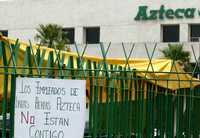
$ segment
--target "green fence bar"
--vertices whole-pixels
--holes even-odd
[[[10,124],[14,124],[14,113],[15,109],[14,111],[15,107],[15,94],[16,80],[16,74],[12,74],[14,75],[11,75],[11,91],[10,104],[11,108],[10,109]],[[14,125],[11,125],[10,128],[10,138],[13,138],[14,136]]]
[[[3,92],[2,109],[2,113],[3,117],[2,124],[2,138],[6,138],[6,129],[7,121],[6,123],[7,117],[7,104],[8,100],[7,102],[8,94],[8,75],[9,77],[8,72],[8,68],[7,68],[8,66],[7,61],[6,48],[6,44],[4,42],[0,42],[0,44],[2,51],[3,62],[4,68],[4,85],[3,83],[4,87]]]

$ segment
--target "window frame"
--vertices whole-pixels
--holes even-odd
[[[8,37],[8,30],[0,30],[0,32],[1,32],[3,36]],[[6,32],[6,34],[5,36],[3,32]]]
[[[91,27],[84,27],[84,43],[89,44],[96,44],[100,43],[100,36],[101,30],[99,26],[93,26]],[[94,29],[94,30],[90,30],[90,31],[94,31],[95,29],[97,30],[96,34],[97,32],[97,36],[95,37],[97,41],[93,40],[89,42],[88,41],[88,32],[89,34],[88,30],[89,31],[88,29]],[[96,42],[91,42],[94,41]],[[95,32],[91,32],[93,33]]]
[[[192,37],[192,27],[193,25],[196,26],[194,25],[199,26],[200,29],[200,23],[195,23],[193,24],[189,24],[189,28],[188,26],[189,30],[189,42],[200,42],[200,30],[199,33],[199,37]],[[196,40],[192,41],[193,38],[197,38],[199,40],[196,41],[194,41]]]
[[[73,27],[63,27],[62,31],[65,32],[69,32],[67,31],[71,29],[72,31],[73,29],[73,39],[71,43],[71,41],[67,44],[74,44],[75,42],[75,28]],[[70,40],[69,37],[68,39]]]
[[[162,24],[161,27],[161,38],[163,39],[161,39],[163,43],[175,43],[180,42],[180,24]],[[164,41],[164,27],[173,27],[171,26],[178,27],[178,40],[176,41]]]

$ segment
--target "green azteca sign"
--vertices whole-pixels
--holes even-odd
[[[178,18],[176,19],[191,18],[189,19],[194,18],[196,12],[196,8],[187,8],[169,9],[168,9],[164,7],[166,6],[162,5],[161,4],[160,9],[151,9],[149,10],[148,6],[139,6],[137,16],[136,14],[135,20],[154,20],[161,19],[159,20],[166,19],[173,19]]]

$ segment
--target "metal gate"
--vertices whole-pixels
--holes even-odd
[[[124,60],[110,60],[107,56],[109,46],[106,50],[103,44],[99,45],[102,55],[101,59],[90,57],[85,57],[84,54],[87,46],[84,47],[83,52],[79,52],[77,44],[75,46],[76,50],[76,54],[63,52],[38,46],[37,48],[30,43],[25,46],[17,40],[14,42],[2,39],[0,42],[0,83],[1,101],[0,106],[2,118],[1,119],[1,132],[2,138],[8,137],[13,138],[14,133],[15,85],[16,77],[31,77],[48,78],[71,79],[83,79],[87,80],[87,106],[89,113],[89,119],[86,123],[85,134],[84,138],[151,138],[155,137],[164,138],[180,137],[195,138],[200,137],[200,93],[199,80],[192,77],[198,70],[198,62],[195,66],[194,72],[188,73],[182,72],[177,68],[175,60],[171,62],[172,69],[168,72],[154,70],[153,59],[153,55],[149,54],[147,49],[148,57],[148,69],[145,71],[138,70],[132,65],[130,56],[134,48],[134,44],[128,54],[125,49],[124,45],[122,44],[123,51],[125,56]]]

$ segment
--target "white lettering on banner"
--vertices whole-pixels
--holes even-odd
[[[78,138],[83,137],[85,124],[86,88],[86,80],[69,80],[53,79],[31,78],[17,78],[16,83],[15,113],[14,138],[70,138]]]

